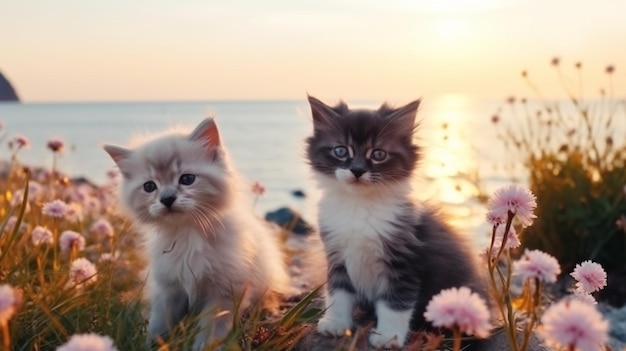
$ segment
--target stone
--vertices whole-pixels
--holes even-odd
[[[626,346],[626,305],[620,308],[616,308],[606,303],[599,303],[597,307],[604,317],[609,323],[610,327],[609,334],[609,340],[608,344],[612,350],[623,350]]]
[[[302,235],[306,235],[312,232],[313,228],[306,222],[304,221],[299,213],[287,207],[283,207],[273,211],[267,212],[265,216],[265,220],[275,223],[281,227],[289,230],[295,234]]]
[[[297,198],[305,198],[306,196],[305,192],[303,190],[297,189],[298,190],[294,190],[291,192],[292,196],[296,197]]]

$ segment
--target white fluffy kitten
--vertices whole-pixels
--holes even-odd
[[[217,127],[213,119],[206,119],[190,134],[171,133],[152,140],[132,149],[108,145],[103,147],[117,164],[123,175],[121,190],[121,202],[139,225],[145,237],[148,262],[148,293],[151,303],[147,344],[152,345],[158,337],[165,337],[170,329],[183,317],[189,313],[198,314],[201,330],[194,342],[194,350],[199,350],[210,341],[224,337],[232,324],[232,313],[218,313],[222,311],[232,311],[234,302],[244,295],[244,307],[254,301],[260,301],[268,308],[274,308],[277,301],[276,293],[286,293],[289,288],[289,278],[284,267],[283,256],[273,235],[265,224],[254,215],[249,204],[239,194],[237,178],[229,164],[220,140]]]

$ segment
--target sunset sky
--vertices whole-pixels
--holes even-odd
[[[326,99],[387,99],[400,100],[448,94],[462,94],[480,98],[500,98],[510,95],[528,95],[529,91],[519,73],[526,68],[531,78],[549,95],[561,95],[557,74],[549,62],[554,56],[560,57],[562,72],[575,78],[574,62],[582,61],[584,76],[583,84],[588,95],[595,96],[599,88],[607,85],[606,66],[613,63],[616,68],[613,78],[617,92],[626,92],[626,1],[614,0],[579,1],[559,0],[322,0],[313,1],[273,0],[254,1],[150,0],[14,1],[2,0],[0,7],[0,69],[13,83],[22,99],[27,102],[58,101],[132,101],[242,99],[303,99],[307,92]]]

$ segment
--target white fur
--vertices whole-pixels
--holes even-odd
[[[175,226],[160,228],[146,232],[146,249],[148,257],[150,277],[175,282],[183,287],[192,306],[196,301],[197,285],[201,279],[209,278],[211,289],[216,295],[227,296],[242,293],[242,288],[247,287],[249,295],[258,297],[269,289],[280,292],[286,292],[288,284],[282,261],[282,254],[273,242],[272,234],[255,219],[234,211],[222,219],[223,227],[216,227],[215,237],[207,237],[205,233],[192,222],[182,222]],[[159,288],[149,289],[152,295],[159,293]]]
[[[324,244],[327,250],[341,253],[349,277],[356,291],[375,303],[377,318],[377,328],[369,337],[370,344],[376,347],[388,348],[393,346],[402,347],[409,332],[412,310],[398,312],[391,309],[386,302],[376,299],[387,289],[388,281],[385,275],[383,239],[395,230],[390,223],[407,209],[403,206],[410,200],[411,187],[409,181],[386,184],[369,183],[365,173],[359,181],[351,180],[347,173],[337,170],[335,179],[325,175],[315,174],[324,192],[319,203],[319,219],[320,229],[325,233]],[[352,326],[353,294],[339,290],[327,296],[328,303],[326,312],[318,325],[318,331],[342,336],[346,326]],[[415,215],[415,224],[420,220],[420,209]]]
[[[355,302],[353,294],[349,293],[345,291],[339,290],[328,296],[326,300],[326,305],[327,309],[323,318],[319,320],[317,328],[318,332],[338,336],[344,336],[346,331],[352,328],[353,324],[352,314]]]
[[[347,185],[323,176],[318,177],[325,191],[319,203],[319,217],[320,229],[326,233],[324,241],[327,250],[340,252],[345,263],[348,274],[356,290],[368,298],[373,300],[386,289],[388,283],[384,274],[385,268],[382,260],[384,253],[382,237],[394,230],[390,222],[403,212],[410,184],[399,183],[385,187],[374,185],[357,184]]]
[[[357,179],[351,171],[347,169],[338,168],[335,172],[335,177],[341,182],[349,184],[356,183]],[[358,182],[366,183],[371,183],[371,172],[366,172],[358,178]]]
[[[410,309],[403,311],[398,311],[391,309],[385,301],[380,300],[376,302],[375,306],[377,318],[377,328],[373,330],[369,337],[370,344],[375,347],[380,348],[402,347],[410,330],[410,321],[414,310]]]

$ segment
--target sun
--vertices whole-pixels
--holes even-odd
[[[462,38],[466,36],[469,28],[466,23],[461,20],[457,18],[443,18],[435,23],[435,32],[440,38],[449,40]]]

